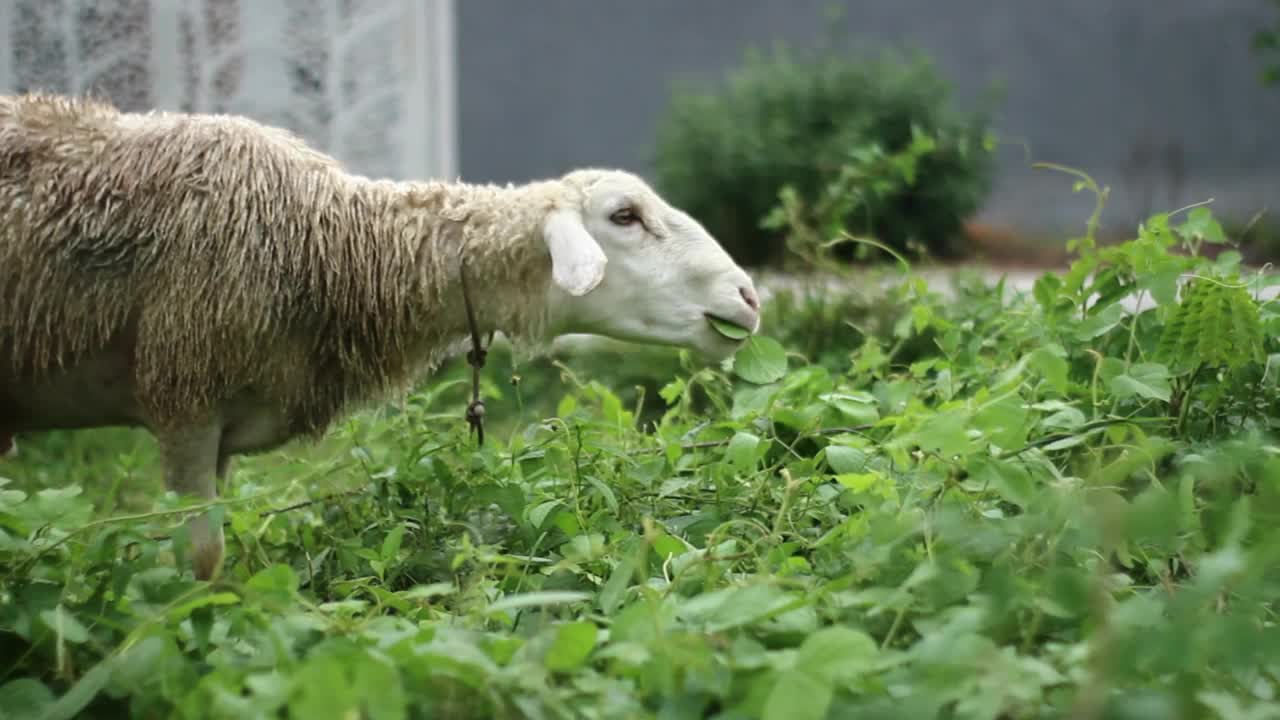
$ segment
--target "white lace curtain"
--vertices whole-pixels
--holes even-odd
[[[43,90],[104,95],[125,109],[153,108],[242,113],[270,123],[289,127],[366,175],[397,177],[452,177],[456,172],[453,0],[29,0],[0,0],[0,92]]]

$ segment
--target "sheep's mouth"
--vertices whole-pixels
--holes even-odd
[[[741,341],[746,339],[752,334],[750,329],[738,323],[710,313],[704,313],[704,315],[711,326],[718,334],[730,340],[737,341]]]

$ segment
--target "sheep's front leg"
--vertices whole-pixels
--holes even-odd
[[[228,465],[219,455],[222,431],[220,423],[203,423],[164,433],[160,438],[167,487],[182,496],[193,496],[209,500],[215,499],[217,495],[216,483],[218,476],[225,473]],[[205,512],[188,519],[186,526],[191,542],[193,572],[197,580],[211,580],[220,569],[224,551],[224,537],[221,523],[213,523],[209,513]]]

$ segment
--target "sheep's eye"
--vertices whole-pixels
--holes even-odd
[[[616,211],[610,215],[610,220],[617,225],[626,226],[639,222],[640,218],[634,209],[630,207],[625,207]]]

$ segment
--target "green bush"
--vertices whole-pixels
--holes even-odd
[[[616,392],[640,373],[580,375],[581,384],[559,390],[550,376],[508,385],[506,360],[498,357],[483,373],[500,392],[556,405],[477,446],[467,440],[451,373],[426,383],[401,406],[353,414],[317,443],[244,458],[218,504],[226,526],[228,562],[217,583],[196,583],[174,557],[184,547],[184,500],[162,491],[151,442],[116,430],[23,438],[23,454],[0,467],[0,718],[604,719],[1041,718],[1216,720],[1280,718],[1280,451],[1280,306],[1261,297],[1278,277],[1248,272],[1227,245],[1227,233],[1206,207],[1152,215],[1126,241],[1101,247],[1095,234],[1105,192],[1081,174],[1100,201],[1066,271],[1040,274],[1029,293],[975,281],[934,289],[919,275],[852,298],[789,295],[776,311],[807,312],[807,327],[837,337],[814,345],[779,341],[796,326],[772,322],[723,369],[651,369],[663,402],[657,426],[646,426]],[[888,317],[861,309],[875,297]]]
[[[1269,86],[1280,85],[1280,20],[1273,20],[1256,31],[1252,38],[1252,49],[1261,58],[1263,65],[1261,76],[1263,84]],[[1280,10],[1280,0],[1272,0],[1273,5]]]
[[[829,241],[844,231],[871,236],[896,249],[910,251],[925,248],[937,256],[953,253],[962,221],[978,208],[990,190],[992,175],[991,139],[985,111],[963,112],[952,106],[949,86],[926,57],[888,53],[872,59],[826,49],[800,55],[780,49],[770,57],[751,52],[720,91],[678,90],[659,128],[655,165],[659,187],[676,203],[698,217],[740,263],[754,267],[784,260],[787,238],[798,228],[812,228]],[[785,187],[793,198],[783,218],[775,213]]]

